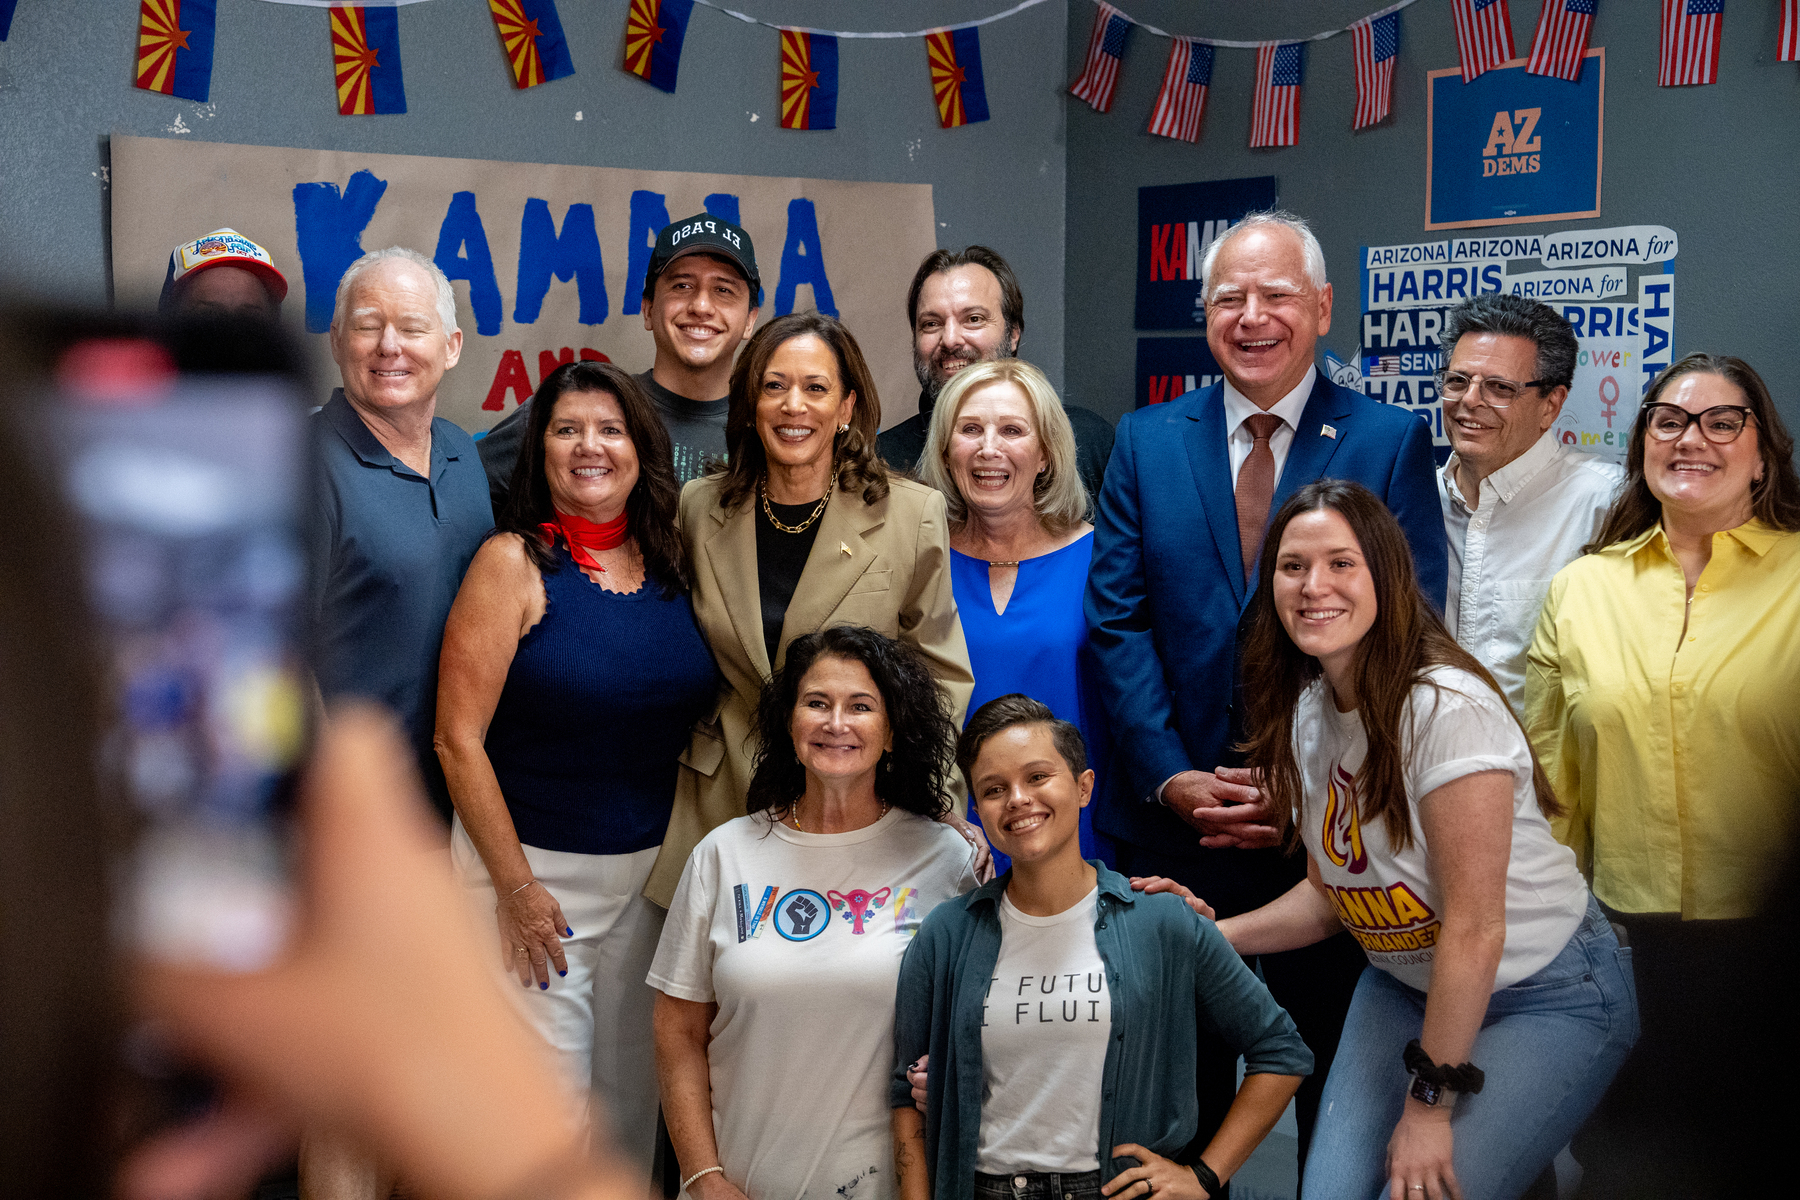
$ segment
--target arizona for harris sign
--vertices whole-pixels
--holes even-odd
[[[1525,73],[1526,58],[1515,59],[1465,85],[1457,68],[1428,72],[1426,230],[1598,217],[1600,208],[1605,50],[1596,47],[1588,52],[1576,82]]]
[[[903,300],[912,272],[936,246],[931,186],[530,164],[115,136],[112,140],[112,246],[115,292],[121,305],[154,305],[172,248],[227,225],[264,246],[290,283],[283,321],[305,329],[320,386],[338,381],[326,342],[338,279],[363,251],[403,244],[433,258],[453,282],[464,343],[460,364],[445,377],[437,412],[472,431],[486,429],[528,397],[550,370],[577,357],[610,360],[635,373],[651,367],[655,347],[642,317],[644,277],[658,231],[673,220],[705,212],[743,226],[754,240],[764,292],[760,319],[811,308],[836,315],[855,333],[877,381],[886,426],[915,412],[917,389]]]

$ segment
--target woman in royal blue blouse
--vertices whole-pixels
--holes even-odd
[[[964,366],[951,380],[935,406],[918,472],[944,495],[951,525],[952,586],[975,678],[970,714],[990,699],[1013,693],[1032,695],[1079,729],[1092,752],[1096,777],[1104,780],[1109,742],[1102,705],[1091,678],[1083,600],[1093,546],[1089,499],[1077,472],[1073,431],[1060,399],[1040,369],[1015,358]],[[1100,856],[1086,809],[1081,816],[1080,845],[1083,858]],[[1004,873],[1007,863],[996,858],[996,870]]]
[[[718,690],[717,668],[693,618],[676,518],[677,493],[667,432],[637,381],[611,364],[584,361],[559,367],[540,386],[499,529],[477,552],[450,614],[442,654],[436,742],[457,813],[451,855],[484,909],[491,903],[505,969],[518,977],[527,1015],[561,1060],[579,1097],[598,1091],[622,1149],[647,1169],[654,1147],[657,1094],[649,1020],[655,993],[642,982],[661,931],[662,911],[641,896],[668,825],[679,761],[694,721],[709,711]]]

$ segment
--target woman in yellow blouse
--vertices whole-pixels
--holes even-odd
[[[1583,1162],[1599,1195],[1668,1188],[1667,1194],[1704,1195],[1720,1149],[1697,1143],[1696,1113],[1716,1117],[1737,1101],[1743,1081],[1730,1067],[1726,1040],[1741,1035],[1726,1007],[1738,1001],[1733,981],[1763,948],[1750,943],[1744,928],[1795,839],[1800,807],[1800,486],[1792,461],[1794,444],[1757,372],[1737,358],[1694,353],[1671,366],[1652,383],[1632,431],[1626,479],[1593,547],[1554,578],[1529,653],[1526,730],[1567,812],[1558,835],[1575,850],[1609,916],[1627,931],[1636,963],[1643,1033],[1601,1113],[1606,1129]]]

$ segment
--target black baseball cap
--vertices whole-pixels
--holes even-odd
[[[752,240],[747,232],[737,225],[706,213],[668,224],[658,235],[646,275],[645,293],[653,292],[656,279],[677,258],[693,253],[703,253],[723,258],[735,264],[753,290],[752,307],[761,307],[762,291]]]

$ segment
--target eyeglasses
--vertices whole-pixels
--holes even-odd
[[[1672,442],[1682,437],[1690,425],[1697,424],[1706,440],[1716,444],[1729,444],[1740,436],[1748,419],[1754,416],[1754,410],[1744,406],[1715,406],[1700,412],[1691,412],[1675,404],[1657,403],[1644,407],[1644,420],[1649,435],[1659,441]]]
[[[1525,389],[1540,387],[1547,381],[1537,380],[1521,383],[1503,379],[1466,374],[1461,372],[1439,370],[1436,377],[1440,393],[1449,399],[1463,400],[1476,380],[1480,380],[1480,395],[1491,408],[1506,408],[1513,404]]]

